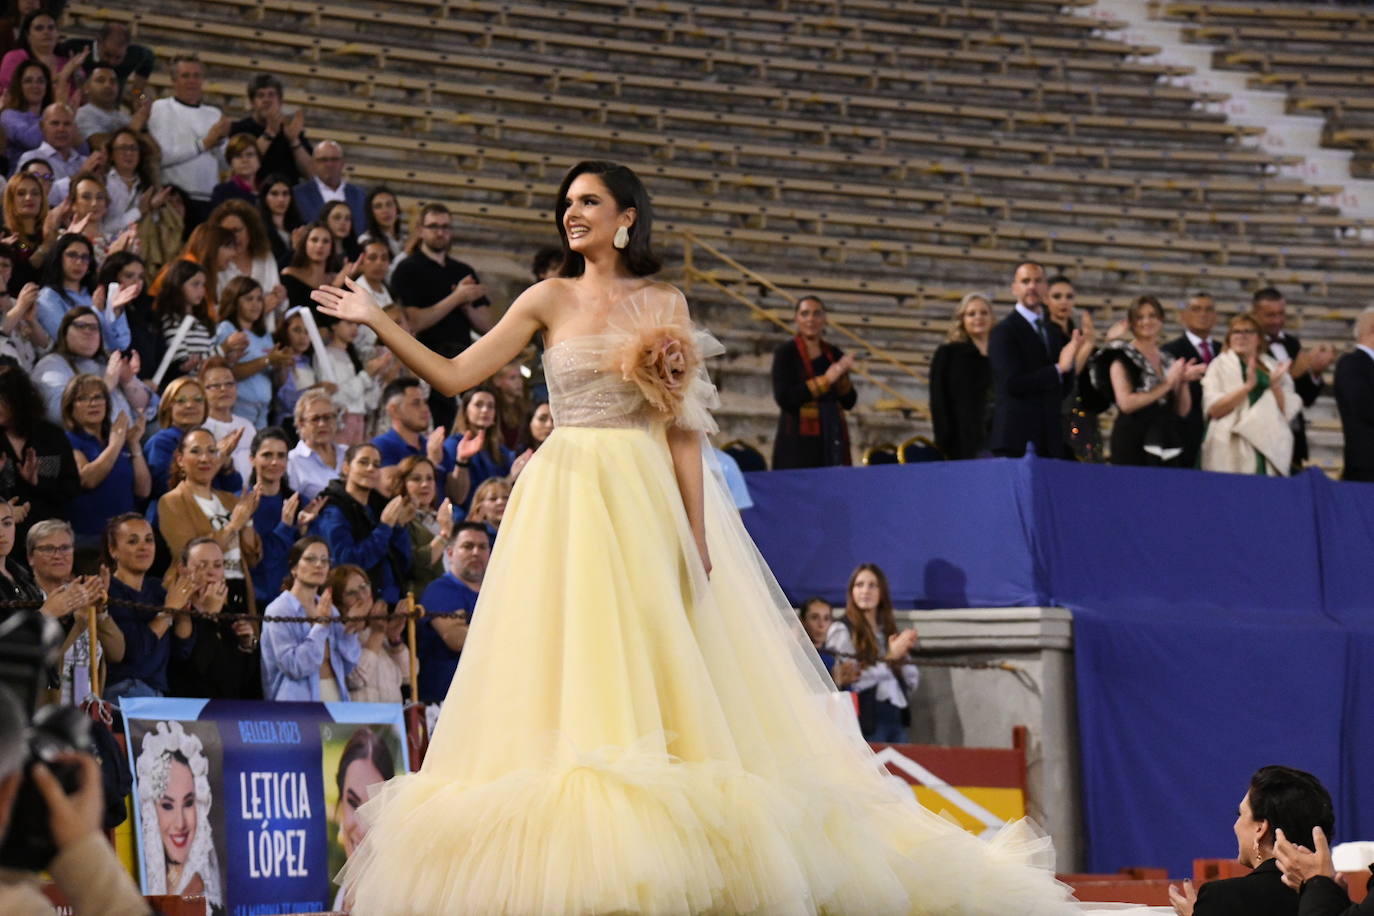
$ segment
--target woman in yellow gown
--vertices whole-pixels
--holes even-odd
[[[565,177],[555,209],[565,251],[563,276],[531,286],[484,337],[451,361],[425,348],[391,321],[358,284],[314,292],[322,313],[368,324],[402,361],[449,397],[478,384],[514,358],[541,331],[555,430],[526,467],[514,489],[458,669],[421,771],[389,781],[360,811],[370,829],[341,876],[357,914],[524,916],[628,914],[1046,914],[1078,911],[1048,870],[1049,841],[1019,824],[985,841],[924,810],[875,760],[703,455],[714,393],[701,362],[720,346],[692,326],[682,293],[647,278],[659,268],[650,250],[651,209],[645,189],[628,168],[584,161]]]

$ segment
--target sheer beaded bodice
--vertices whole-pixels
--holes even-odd
[[[618,372],[608,366],[608,359],[621,335],[597,334],[566,339],[546,349],[543,359],[550,400],[550,408],[556,427],[647,428],[658,418],[634,383],[623,380]]]

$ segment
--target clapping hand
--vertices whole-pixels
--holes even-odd
[[[1199,381],[1205,375],[1208,365],[1196,359],[1191,359],[1187,361],[1183,374],[1185,382],[1189,383]]]
[[[513,481],[518,478],[520,474],[529,462],[534,456],[534,451],[531,449],[526,449],[522,454],[518,456],[512,464],[509,477]]]
[[[458,461],[466,462],[482,450],[485,442],[486,430],[467,430],[457,444],[456,455]]]
[[[429,461],[437,467],[443,462],[443,447],[446,429],[442,425],[430,432],[426,440],[425,452]]]
[[[319,495],[302,509],[299,514],[297,520],[298,530],[304,532],[316,520],[326,503],[326,496]]]
[[[311,292],[311,299],[317,303],[322,314],[334,318],[372,325],[383,313],[372,294],[364,287],[351,277],[344,277],[343,288],[327,284]]]
[[[1057,361],[1057,365],[1062,374],[1067,374],[1073,370],[1079,349],[1083,342],[1083,332],[1075,328],[1069,340],[1061,350]]]
[[[1175,388],[1182,384],[1185,378],[1186,364],[1181,360],[1174,360],[1168,367],[1165,372],[1165,380],[1171,388]]]
[[[479,283],[473,275],[469,274],[455,286],[451,294],[455,299],[457,305],[469,305],[488,295],[488,288],[483,284]]]
[[[318,621],[328,621],[332,619],[334,609],[332,599],[332,590],[326,586],[320,593],[312,609],[308,610],[308,615]]]
[[[1196,889],[1190,880],[1185,880],[1181,886],[1172,884],[1167,888],[1170,902],[1178,916],[1192,916],[1197,898]]]
[[[1313,827],[1312,840],[1315,851],[1311,851],[1288,840],[1281,828],[1276,830],[1275,853],[1278,865],[1283,875],[1282,881],[1294,890],[1299,890],[1306,881],[1314,877],[1323,876],[1335,879],[1336,874],[1327,837],[1321,827]]]
[[[889,643],[887,655],[887,660],[896,663],[904,661],[906,657],[915,647],[918,641],[918,632],[913,628],[909,628],[896,635]]]
[[[217,443],[217,449],[221,457],[221,470],[228,469],[232,464],[233,454],[242,437],[244,427],[237,427],[231,431]]]
[[[446,497],[441,503],[437,511],[437,521],[439,528],[439,535],[446,544],[451,541],[456,522],[455,524],[452,502]]]
[[[416,507],[404,496],[396,496],[391,499],[383,509],[380,515],[380,520],[382,524],[394,527],[406,526],[416,515]]]
[[[1292,365],[1291,361],[1284,361],[1275,366],[1270,373],[1270,386],[1274,388],[1280,387],[1283,379],[1289,374]]]
[[[227,599],[227,583],[222,580],[212,582],[204,582],[196,597],[197,608],[206,614],[217,614],[221,612]]]

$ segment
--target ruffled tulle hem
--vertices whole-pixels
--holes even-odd
[[[1023,867],[1053,859],[1048,840],[1023,823],[1009,827],[991,842],[976,839],[900,795],[824,783],[803,788],[764,778],[722,761],[682,762],[662,753],[662,736],[652,736],[635,748],[561,754],[558,764],[515,771],[485,785],[464,785],[419,773],[392,780],[360,811],[370,830],[339,878],[354,898],[352,911],[369,916],[480,914],[484,916],[620,916],[624,914],[748,916],[1006,913],[1011,900],[1022,914],[1070,912],[1066,891],[1045,869]]]

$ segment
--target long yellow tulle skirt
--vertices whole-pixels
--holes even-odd
[[[1018,825],[988,843],[918,806],[909,788],[885,774],[860,737],[842,696],[835,693],[722,487],[706,471],[707,536],[714,569],[708,580],[692,539],[663,430],[558,428],[523,472],[506,513],[463,654],[422,769],[388,782],[361,811],[369,832],[342,875],[356,914],[535,916],[610,914],[1031,914],[1075,911],[1046,868],[1049,841]]]

